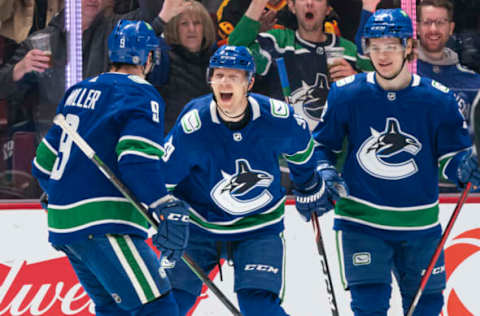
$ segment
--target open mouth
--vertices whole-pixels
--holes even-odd
[[[222,101],[227,102],[231,100],[233,96],[233,93],[220,93],[220,97]]]
[[[313,20],[314,18],[314,14],[311,12],[307,12],[305,15],[306,20]]]

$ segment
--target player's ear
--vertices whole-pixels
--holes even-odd
[[[248,85],[247,90],[248,91],[250,91],[253,87],[255,80],[255,78],[256,77],[252,76]]]

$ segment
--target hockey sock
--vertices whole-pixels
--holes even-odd
[[[280,300],[277,295],[271,292],[265,290],[253,289],[242,289],[237,292],[238,299],[241,313],[245,316],[262,316],[266,315],[273,316],[288,316],[280,305]]]
[[[151,316],[162,315],[175,316],[179,316],[179,310],[173,294],[171,292],[166,295],[156,299],[143,305],[139,308],[133,311],[128,315],[139,316]]]
[[[423,293],[414,311],[413,316],[423,316],[436,315],[440,315],[444,302],[444,300],[442,292],[435,293]],[[403,306],[404,312],[405,314],[408,310],[412,301],[413,301],[413,296],[403,299]]]
[[[178,305],[179,309],[179,315],[182,316],[186,315],[195,303],[197,296],[194,295],[185,291],[178,289],[173,289],[173,294]]]
[[[350,286],[350,290],[352,298],[351,305],[352,310],[355,316],[386,316],[389,308],[389,303],[391,292],[391,286],[388,284],[364,284],[360,285],[354,285]]]

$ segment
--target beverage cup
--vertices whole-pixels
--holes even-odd
[[[30,37],[29,40],[31,44],[34,49],[38,49],[44,52],[49,58],[49,67],[52,67],[53,60],[52,59],[52,54],[50,38],[52,36],[48,33],[39,33]]]
[[[344,58],[344,54],[345,48],[343,47],[326,47],[325,49],[326,61],[328,70],[330,73],[330,68],[337,65],[341,63],[340,60]],[[332,80],[330,79],[330,81],[334,81]]]

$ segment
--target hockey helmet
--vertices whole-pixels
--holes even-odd
[[[155,33],[150,25],[143,21],[138,21],[120,20],[115,27],[108,39],[108,53],[111,62],[115,62],[138,65],[145,65],[147,61],[148,55],[153,50],[153,63],[158,64],[160,54],[159,49],[159,41]]]
[[[412,21],[406,12],[401,9],[397,8],[395,9],[381,9],[376,11],[368,20],[364,28],[362,40],[362,47],[365,52],[366,50],[366,39],[371,38],[382,38],[387,37],[398,38],[402,40],[402,43],[405,47],[408,39],[413,37],[413,32]]]
[[[227,68],[243,70],[247,73],[247,77],[249,82],[256,72],[256,68],[254,59],[247,47],[241,46],[223,45],[215,51],[215,52],[211,57],[209,62],[209,66],[207,70],[207,82],[209,82],[210,76],[212,73],[214,68]]]

